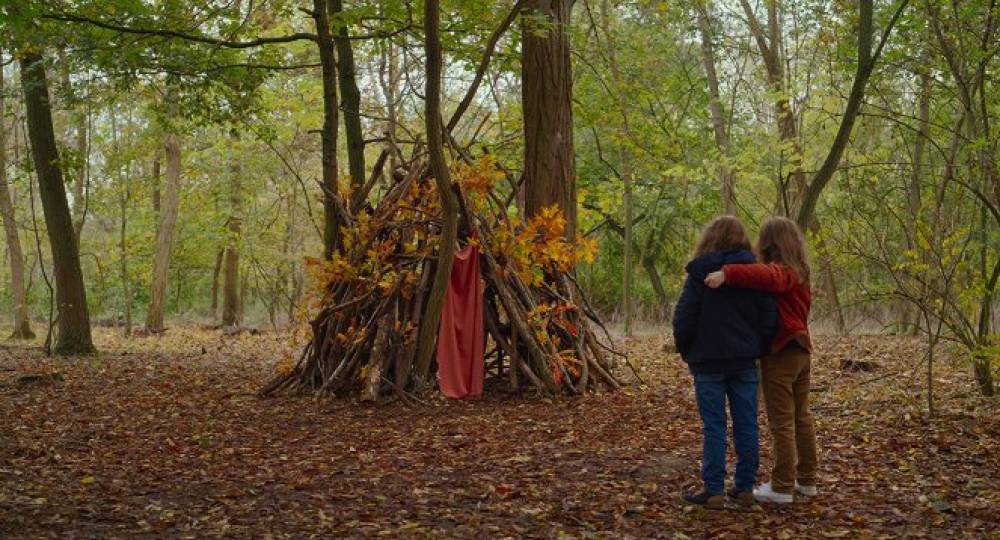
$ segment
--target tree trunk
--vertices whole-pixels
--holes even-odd
[[[562,211],[566,219],[566,234],[569,239],[576,236],[576,199],[572,112],[572,80],[570,56],[570,41],[567,29],[571,14],[572,0],[531,0],[526,3],[526,12],[544,17],[551,24],[541,27],[530,17],[522,18],[522,101],[525,145],[523,182],[525,198],[525,214],[532,217],[545,207],[555,205]]]
[[[415,364],[417,377],[423,381],[428,381],[429,369],[434,354],[442,307],[452,268],[457,235],[458,215],[458,201],[451,184],[450,175],[443,148],[443,130],[440,105],[442,58],[439,31],[439,0],[426,0],[424,16],[426,71],[425,117],[431,172],[435,178],[441,201],[442,211],[442,225],[438,258],[433,284],[424,309],[419,331]]]
[[[11,268],[11,298],[13,306],[13,316],[14,326],[11,338],[16,339],[30,339],[35,336],[30,327],[26,299],[24,257],[16,224],[13,200],[6,173],[6,160],[7,138],[5,108],[5,87],[2,67],[0,70],[0,217],[2,217]]]
[[[329,260],[339,249],[341,244],[340,221],[336,207],[338,191],[338,167],[336,151],[337,141],[338,100],[336,83],[337,71],[327,6],[327,0],[313,0],[313,8],[312,15],[315,22],[321,68],[324,113],[321,133],[322,145],[322,168],[321,181],[324,193],[324,229],[323,233],[324,249],[324,257]]]
[[[764,63],[770,91],[776,96],[774,107],[780,139],[791,145],[792,149],[790,178],[792,186],[783,183],[779,188],[779,201],[776,212],[785,215],[792,215],[797,198],[806,188],[805,174],[802,168],[802,153],[798,133],[796,117],[790,103],[785,85],[784,59],[782,54],[783,44],[783,34],[779,14],[780,4],[779,0],[767,1],[768,28],[764,28],[756,17],[747,0],[739,0],[748,20],[750,30],[758,46]]]
[[[361,98],[356,79],[356,71],[352,45],[349,37],[347,25],[341,16],[343,9],[343,0],[328,0],[330,23],[338,28],[334,36],[337,53],[337,72],[342,102],[344,124],[352,191],[358,191],[366,182],[365,172],[364,143],[360,114]]]
[[[391,40],[387,40],[380,55],[379,70],[379,82],[384,100],[385,129],[386,145],[390,151],[389,158],[389,176],[395,171],[398,165],[398,157],[400,153],[397,143],[398,106],[397,99],[399,76],[398,55]]]
[[[118,181],[122,184],[119,202],[121,216],[119,233],[120,268],[123,292],[124,337],[130,337],[132,332],[132,294],[128,268],[128,254],[126,238],[127,228],[127,222],[130,194],[130,173],[122,174],[119,166],[118,175]],[[111,119],[112,137],[116,154],[120,155],[119,135],[117,130],[116,113],[112,110]]]
[[[154,156],[152,164],[152,200],[153,210],[157,217],[159,216],[161,209],[161,157],[158,151]]]
[[[74,233],[79,243],[85,221],[87,209],[87,195],[86,185],[88,181],[89,162],[88,128],[89,112],[73,114],[76,123],[75,140],[75,149],[79,161],[75,182],[73,182],[73,205]]]
[[[149,331],[158,333],[164,331],[164,307],[166,303],[170,262],[179,210],[179,196],[181,169],[181,148],[177,135],[171,133],[166,135],[164,142],[164,151],[166,159],[166,171],[164,188],[157,228],[156,252],[154,257],[150,304],[147,313],[146,326]]]
[[[227,225],[228,230],[227,243],[225,250],[223,270],[223,293],[222,326],[236,326],[240,325],[239,256],[239,246],[242,230],[241,216],[242,196],[241,176],[242,172],[238,159],[234,158],[231,165],[230,178],[230,214]],[[238,137],[234,135],[233,140],[238,142]]]
[[[731,146],[723,112],[712,37],[711,19],[709,13],[709,6],[698,2],[696,6],[698,24],[701,36],[702,57],[708,85],[710,100],[709,109],[717,148],[720,154],[719,171],[722,189],[721,194],[722,203],[725,214],[736,215],[735,182],[735,177],[728,163],[728,159],[731,155]]]
[[[839,166],[841,159],[850,139],[854,124],[863,104],[867,85],[882,50],[884,43],[907,3],[905,0],[901,3],[890,22],[884,30],[882,40],[873,52],[874,31],[873,24],[873,0],[860,0],[859,5],[858,41],[857,52],[857,67],[846,107],[837,133],[825,160],[805,191],[801,195],[801,200],[797,213],[797,221],[803,229],[814,216],[816,206],[820,194],[832,178]]]
[[[217,320],[218,316],[218,301],[219,279],[225,252],[225,248],[218,251],[213,270],[213,275],[211,291],[211,305],[210,307],[213,321]]]
[[[632,336],[632,318],[633,314],[632,297],[632,283],[634,274],[633,253],[633,176],[632,157],[628,147],[631,140],[631,134],[628,116],[627,94],[624,87],[617,60],[617,44],[611,28],[611,10],[608,0],[601,0],[601,25],[607,41],[606,51],[611,77],[612,89],[618,100],[619,113],[623,119],[619,137],[619,156],[623,189],[624,221],[624,261],[622,291],[622,306],[625,336]]]
[[[931,76],[928,70],[929,56],[925,50],[921,57],[923,61],[918,74],[920,81],[920,95],[918,109],[918,132],[915,139],[913,148],[911,174],[907,188],[907,206],[910,218],[906,224],[907,242],[908,249],[916,251],[919,249],[917,238],[919,233],[922,203],[921,199],[923,170],[923,157],[926,141],[929,135]],[[919,330],[920,320],[918,310],[907,302],[902,314],[900,328],[901,332],[913,335]],[[924,283],[920,286],[921,290],[920,299],[925,296],[928,284]]]
[[[94,352],[78,245],[74,234],[73,223],[67,200],[62,172],[59,167],[60,161],[53,128],[47,81],[43,59],[38,52],[25,52],[20,60],[21,76],[32,155],[38,178],[39,189],[53,260],[58,316],[58,333],[54,351],[59,355],[89,354]]]

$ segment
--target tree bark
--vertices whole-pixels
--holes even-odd
[[[342,20],[330,20],[337,28],[334,38],[337,52],[337,73],[341,96],[348,157],[348,162],[352,191],[360,189],[365,183],[366,177],[365,172],[364,141],[360,115],[361,97],[356,78],[356,70],[352,44],[349,38],[348,27]],[[339,19],[343,11],[343,0],[329,0],[329,19]]]
[[[54,352],[61,355],[88,354],[95,352],[92,338],[79,252],[67,199],[53,127],[46,74],[42,56],[36,52],[24,52],[20,60],[21,76],[32,155],[38,178],[39,189],[53,260],[58,316],[58,332]]]
[[[709,108],[717,148],[720,154],[720,161],[718,168],[722,189],[721,194],[722,204],[725,214],[736,215],[735,182],[735,177],[727,161],[731,155],[731,146],[721,102],[719,86],[712,35],[712,28],[708,2],[704,3],[696,2],[698,24],[701,36],[702,59],[708,85],[710,101]]]
[[[153,210],[157,217],[159,216],[161,209],[161,157],[158,151],[154,156],[152,164],[152,200]]]
[[[230,178],[230,213],[227,224],[228,233],[223,266],[223,293],[222,326],[238,326],[240,322],[239,257],[239,246],[242,230],[242,205],[241,166],[235,157],[231,165]],[[234,133],[233,140],[238,142],[238,137]]]
[[[213,275],[211,291],[211,303],[210,308],[213,321],[217,320],[218,316],[218,301],[219,279],[225,252],[225,248],[218,251],[213,269]]]
[[[146,326],[149,331],[157,333],[164,331],[164,307],[166,303],[170,262],[179,210],[179,198],[181,167],[181,149],[179,139],[176,134],[171,133],[166,135],[164,142],[164,152],[166,160],[166,173],[160,212],[158,216],[156,250],[153,263],[150,305],[147,312]]]
[[[566,237],[573,238],[576,232],[576,198],[572,111],[572,77],[570,57],[570,41],[567,28],[570,23],[572,0],[529,0],[524,7],[528,13],[542,16],[550,23],[540,27],[531,17],[522,18],[522,103],[525,143],[523,184],[526,216],[534,216],[544,207],[556,205],[566,218]]]
[[[336,152],[338,121],[337,71],[327,6],[327,0],[313,0],[312,16],[315,22],[321,70],[323,101],[323,124],[321,132],[322,145],[321,158],[322,166],[321,181],[324,193],[324,229],[323,233],[324,257],[329,260],[341,247],[340,217],[337,210],[338,182],[338,165]]]
[[[30,327],[26,301],[24,257],[16,224],[13,200],[6,173],[7,157],[7,138],[5,108],[5,84],[2,67],[0,70],[0,217],[2,217],[11,269],[11,296],[13,307],[13,314],[14,326],[11,338],[16,339],[30,339],[35,337]]]
[[[424,17],[426,69],[425,117],[431,172],[435,178],[441,201],[443,222],[441,232],[438,259],[432,287],[427,299],[420,325],[415,363],[416,374],[421,381],[428,381],[430,363],[434,354],[442,307],[453,264],[458,224],[458,201],[453,189],[443,149],[443,129],[440,104],[442,59],[439,31],[439,0],[426,0]]]

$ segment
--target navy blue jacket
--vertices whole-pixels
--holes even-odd
[[[751,252],[741,249],[707,253],[693,260],[686,266],[687,276],[683,291],[676,305],[673,320],[673,331],[677,350],[693,372],[704,373],[724,373],[755,367],[755,359],[767,353],[778,323],[778,314],[774,297],[770,294],[749,289],[733,287],[709,288],[703,283],[706,275],[721,268],[725,264],[753,263],[757,261]]]

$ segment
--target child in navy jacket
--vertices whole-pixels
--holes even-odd
[[[745,505],[753,505],[753,489],[759,462],[757,411],[758,373],[755,360],[766,353],[777,326],[776,302],[771,295],[748,289],[730,288],[710,289],[703,283],[706,276],[728,264],[747,264],[756,262],[744,227],[734,216],[722,216],[714,220],[706,227],[695,250],[695,258],[686,266],[687,278],[673,318],[673,331],[677,350],[693,374],[697,404],[703,427],[702,477],[705,489],[698,493],[684,493],[683,498],[687,502],[717,509],[725,506],[727,427],[726,403],[728,399],[733,426],[733,437],[737,458],[733,489],[728,493],[736,502]]]

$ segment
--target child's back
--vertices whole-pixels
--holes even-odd
[[[705,276],[729,264],[742,265],[756,262],[756,258],[750,251],[743,249],[710,252],[695,258],[686,266],[687,276],[682,294],[676,306],[673,325],[676,348],[693,372],[710,373],[731,372],[755,367],[755,360],[768,350],[777,326],[777,310],[773,295],[751,289],[731,288],[710,289],[704,283]]]
[[[677,349],[693,373],[696,401],[702,422],[702,478],[705,488],[699,493],[685,493],[682,498],[687,502],[721,509],[725,498],[723,494],[726,475],[727,421],[727,400],[733,427],[733,442],[737,455],[733,489],[729,495],[742,505],[753,504],[752,490],[759,462],[757,411],[758,377],[755,360],[766,351],[777,324],[777,312],[775,301],[770,294],[740,288],[710,289],[703,283],[707,275],[727,265],[752,264],[756,259],[748,249],[729,243],[729,249],[720,249],[726,242],[716,242],[713,249],[702,249],[716,238],[725,237],[726,226],[742,234],[742,225],[732,217],[717,218],[705,231],[695,258],[687,265],[687,276],[683,291],[675,309],[673,328]]]

